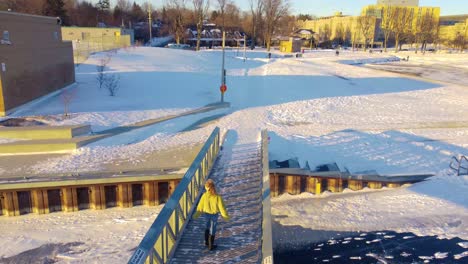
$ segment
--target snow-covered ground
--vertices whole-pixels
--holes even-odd
[[[71,154],[36,164],[31,170],[43,173],[101,169],[101,162],[132,158],[137,152],[143,160],[145,153],[167,148],[192,145],[206,139],[215,126],[235,131],[239,143],[255,141],[261,128],[270,131],[270,159],[284,159],[297,157],[302,166],[307,160],[311,166],[333,161],[353,172],[374,170],[382,174],[415,173],[433,173],[437,176],[426,182],[398,189],[316,196],[304,194],[293,197],[286,195],[273,199],[273,213],[280,226],[298,225],[309,230],[366,231],[381,230],[410,231],[420,235],[435,235],[468,239],[468,177],[455,177],[448,167],[451,156],[468,155],[468,86],[468,76],[459,71],[456,77],[464,82],[451,82],[453,74],[449,74],[452,64],[462,66],[468,64],[468,54],[431,54],[433,59],[438,61],[440,73],[423,79],[355,65],[370,62],[374,64],[398,60],[401,55],[344,51],[338,57],[331,51],[306,52],[303,58],[283,58],[281,54],[274,54],[271,60],[264,51],[248,51],[245,63],[242,52],[234,49],[226,53],[227,82],[228,88],[225,99],[231,103],[230,108],[175,119],[94,143]],[[90,123],[95,131],[197,108],[219,100],[221,52],[217,50],[198,52],[171,49],[149,48],[120,50],[113,55],[106,72],[120,76],[120,88],[115,97],[110,97],[104,89],[99,89],[96,80],[96,66],[107,53],[95,54],[77,69],[77,85],[72,89],[74,96],[70,108],[73,118],[62,121],[63,101],[59,95],[44,101],[34,110],[23,109],[21,114],[38,116],[52,124]],[[124,263],[152,221],[134,221],[131,226],[132,230],[140,230],[132,235],[122,231],[102,214],[98,214],[94,220],[87,220],[81,213],[71,214],[60,213],[40,216],[24,216],[13,219],[0,218],[0,230],[11,229],[15,232],[3,233],[0,256],[8,257],[46,243],[59,243],[61,236],[50,235],[65,231],[58,224],[32,230],[40,225],[36,217],[45,221],[57,221],[57,217],[70,218],[69,233],[63,242],[78,241],[85,243],[78,250],[67,253],[68,258],[83,258],[85,262],[97,262],[109,256],[108,245],[96,233],[84,241],[74,232],[81,228],[72,221],[103,221],[102,230],[130,240],[120,245],[111,245]],[[431,63],[421,55],[420,64],[427,65]],[[128,214],[142,210],[147,208],[133,208]],[[302,238],[292,233],[289,240]],[[122,217],[127,218],[127,211],[121,210]],[[90,249],[86,254],[79,251],[84,248]],[[201,125],[199,120],[209,120]],[[411,56],[409,63],[416,59]]]

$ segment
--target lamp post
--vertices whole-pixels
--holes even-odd
[[[221,96],[221,103],[225,102],[224,101],[224,93],[225,93],[227,89],[226,83],[226,79],[225,60],[225,31],[223,31],[222,40],[222,59],[221,78],[221,84],[220,88]]]
[[[149,29],[149,33],[150,37],[149,42],[150,40],[150,46],[152,46],[152,22],[151,11],[151,7],[148,3],[148,13]]]

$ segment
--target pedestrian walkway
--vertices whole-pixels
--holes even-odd
[[[191,218],[178,245],[171,263],[260,263],[262,258],[262,221],[263,217],[262,210],[262,177],[261,142],[245,144],[239,144],[231,146],[225,146],[214,166],[209,177],[215,181],[218,191],[223,196],[231,221],[225,222],[220,216],[215,242],[218,247],[212,251],[207,251],[204,242],[204,228],[205,220],[203,216],[196,219]]]

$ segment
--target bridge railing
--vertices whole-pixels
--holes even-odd
[[[220,129],[216,127],[185,174],[178,186],[153,223],[129,261],[130,264],[155,263],[167,263],[175,250],[176,244],[178,240],[182,235],[184,229],[188,222],[188,218],[194,209],[195,202],[206,179],[219,151],[220,141]]]
[[[268,134],[267,130],[263,130],[261,134],[261,138],[262,172],[262,204],[263,210],[262,233],[262,264],[273,264],[272,234],[271,215],[270,177],[269,172],[268,143],[269,143]]]

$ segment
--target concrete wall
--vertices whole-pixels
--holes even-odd
[[[75,81],[72,46],[71,42],[63,42],[60,27],[56,18],[28,15],[10,12],[0,12],[0,38],[5,35],[4,31],[8,31],[9,41],[2,39],[0,46],[0,116],[5,115],[14,108],[47,94],[69,85]]]
[[[62,35],[64,40],[72,41],[73,45],[74,60],[76,64],[84,62],[92,53],[128,47],[132,45],[134,41],[134,37],[133,30],[117,28],[103,28],[81,27],[62,27],[61,29]]]

